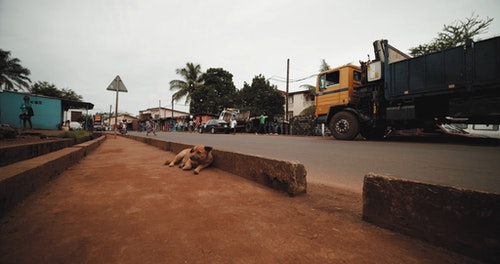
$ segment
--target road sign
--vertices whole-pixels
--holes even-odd
[[[114,91],[116,91],[116,95],[115,112],[115,117],[114,132],[115,138],[116,140],[116,136],[118,127],[118,122],[117,118],[118,114],[118,96],[119,92],[128,92],[119,75],[118,74],[115,78],[107,88],[107,90]]]
[[[115,78],[107,88],[107,90],[121,92],[128,92],[119,75],[118,74]]]

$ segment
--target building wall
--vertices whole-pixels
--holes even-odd
[[[28,95],[34,111],[34,115],[31,119],[32,123],[34,129],[42,129],[53,130],[58,129],[58,126],[61,122],[61,111],[62,107],[59,99],[50,98],[28,94],[6,91],[2,91],[0,94],[0,124],[8,124],[12,127],[17,128],[23,128],[23,124],[19,117],[21,109],[20,109],[24,96]]]
[[[159,112],[159,108],[150,108],[146,110],[143,110],[139,111],[139,118],[146,118],[150,117],[154,119],[161,118],[169,118],[174,117],[185,116],[189,115],[189,113],[175,110],[173,111],[170,109],[161,107]]]
[[[64,111],[63,116],[64,114],[63,118],[66,122],[66,120],[73,121],[77,122],[79,118],[84,115],[85,115],[89,114],[87,113],[88,111],[84,109],[69,109],[68,111]]]
[[[124,119],[128,122],[126,123],[131,123],[135,120],[137,120],[137,118],[133,117],[133,116],[121,114],[122,115],[118,115],[116,119],[119,125]],[[109,122],[110,126],[114,126],[115,124],[115,116],[111,116],[111,119],[110,117]]]
[[[313,105],[314,105],[314,100],[310,100],[310,92],[308,91],[304,91],[302,92],[291,93],[289,94],[288,107],[289,115],[292,116],[296,116],[300,114],[303,110]]]

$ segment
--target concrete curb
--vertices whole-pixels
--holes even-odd
[[[363,196],[363,220],[371,223],[457,252],[474,258],[493,263],[500,263],[500,194],[480,192],[399,179],[373,174],[369,174],[364,177]]]
[[[307,185],[306,178],[307,172],[304,166],[300,162],[274,159],[254,155],[250,155],[217,149],[213,149],[214,161],[212,166],[247,179],[254,181],[279,191],[285,192],[292,196],[298,195],[307,192]],[[166,151],[177,153],[184,149],[193,147],[193,145],[164,141],[151,138],[128,135],[119,135],[151,145]]]
[[[68,168],[76,163],[82,158],[95,149],[104,141],[105,135],[98,138],[84,143],[83,143],[55,151],[29,159],[21,161],[5,166],[1,168],[0,183],[0,217],[4,216],[8,211],[41,186],[57,176]]]
[[[62,139],[55,139],[40,143],[21,145],[12,146],[4,147],[0,149],[0,167],[12,164],[21,161],[34,158],[45,154],[69,147],[74,145],[75,140],[71,138],[66,138]]]

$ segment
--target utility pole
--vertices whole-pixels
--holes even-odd
[[[171,110],[171,117],[173,121],[174,115],[174,98],[172,95],[171,106],[172,106],[171,108],[172,112]]]
[[[171,104],[172,108],[171,106],[171,116],[170,131],[174,131],[175,126],[176,122],[174,120],[174,97],[172,94]]]
[[[291,60],[287,59],[287,69],[286,86],[286,97],[285,110],[285,120],[288,121],[288,103],[289,97],[288,99],[289,93],[289,61]]]
[[[115,140],[117,136],[118,125],[117,127],[118,123],[117,124],[118,116],[118,94],[119,96],[118,84],[116,90],[116,94],[115,111],[115,119],[114,136]],[[115,81],[118,83],[118,80]]]
[[[110,130],[111,128],[111,120],[112,114],[111,116],[112,110],[112,106],[110,103],[109,115],[108,120],[108,124]]]

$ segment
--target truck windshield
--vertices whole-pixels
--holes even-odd
[[[362,81],[362,76],[361,72],[357,71],[354,71],[354,75],[353,77],[354,81]]]
[[[333,72],[327,73],[321,76],[320,77],[320,90],[322,90],[330,86],[336,85],[339,84],[339,71],[335,71]]]

